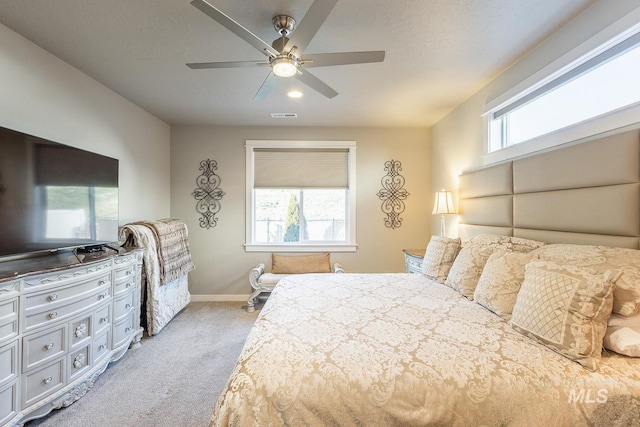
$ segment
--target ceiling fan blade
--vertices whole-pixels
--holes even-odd
[[[254,100],[264,100],[276,85],[278,81],[278,79],[271,71],[254,97]]]
[[[364,51],[360,52],[350,52],[328,53],[305,55],[302,59],[305,68],[316,67],[356,64],[365,63],[383,62],[385,57],[385,51]]]
[[[267,56],[275,56],[280,53],[270,45],[252,33],[230,17],[204,0],[194,0],[190,3],[198,9],[250,44]]]
[[[295,75],[294,77],[313,89],[330,99],[338,95],[338,92],[333,89],[316,77],[306,70],[302,72]]]
[[[334,7],[338,0],[315,0],[291,36],[284,49],[287,53],[296,46],[295,56],[300,56],[309,43],[326,19]]]
[[[186,64],[189,68],[194,69],[203,69],[226,68],[241,68],[250,67],[269,66],[269,62],[245,61],[232,61],[230,62],[213,62],[191,63]]]

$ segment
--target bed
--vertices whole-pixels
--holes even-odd
[[[278,284],[259,315],[211,418],[211,426],[286,425],[398,425],[577,426],[581,425],[624,426],[640,424],[640,206],[640,138],[635,130],[463,174],[460,180],[460,238],[432,237],[427,247],[423,273],[289,275]]]

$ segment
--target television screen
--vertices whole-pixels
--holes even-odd
[[[118,160],[101,155],[9,129],[0,127],[0,257],[71,248],[95,246],[118,241]]]

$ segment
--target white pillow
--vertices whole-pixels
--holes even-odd
[[[484,267],[490,255],[500,249],[515,252],[529,252],[544,245],[544,243],[522,238],[516,238],[509,236],[492,235],[488,234],[479,234],[471,238],[462,244],[462,247],[452,266],[448,276],[445,282],[446,285],[457,290],[468,298],[472,300],[474,296],[474,292]]]
[[[640,315],[628,316],[624,316],[617,314],[612,314],[608,322],[608,327],[604,339],[604,347],[617,353],[632,357],[640,357]]]
[[[444,282],[460,249],[461,241],[459,238],[451,238],[440,236],[432,236],[430,241],[427,247],[423,261],[422,269],[422,273],[431,279],[440,283]]]
[[[509,320],[525,275],[525,266],[535,257],[529,253],[511,252],[507,252],[503,250],[498,250],[489,257],[481,275],[474,293],[474,300],[478,303],[506,320]]]

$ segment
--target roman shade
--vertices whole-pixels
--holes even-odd
[[[254,148],[254,188],[348,188],[348,163],[349,149],[330,149],[278,148],[274,149]]]

